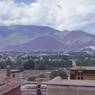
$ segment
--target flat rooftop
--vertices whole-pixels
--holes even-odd
[[[63,86],[70,86],[75,87],[73,86],[80,87],[94,87],[95,89],[95,80],[64,80],[56,78],[54,79],[49,81],[47,84],[50,85]]]
[[[77,67],[72,67],[71,70],[95,70],[95,66],[91,67],[93,66],[75,66]]]
[[[14,89],[20,86],[20,84],[17,80],[10,78],[5,78],[2,80],[0,80],[0,95],[2,95],[12,90],[13,89]]]

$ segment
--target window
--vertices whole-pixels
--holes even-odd
[[[83,80],[83,75],[84,77],[83,72],[84,71],[78,71],[77,79],[79,80]]]

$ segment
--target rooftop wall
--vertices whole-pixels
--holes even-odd
[[[58,85],[60,86],[52,85],[48,85],[48,95],[95,95],[95,88],[85,87],[78,87],[68,86],[64,86]]]
[[[48,82],[47,86],[48,85],[47,89],[48,93],[48,95],[95,95],[95,81],[90,81],[86,80],[82,81],[84,80],[53,80],[52,82],[52,80],[49,82]]]
[[[5,78],[1,81],[0,82],[1,85],[0,86],[0,95],[21,95],[20,84],[18,81],[12,78]]]

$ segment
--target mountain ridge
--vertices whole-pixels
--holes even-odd
[[[40,50],[45,50],[44,48],[48,48],[46,50],[50,50],[50,51],[54,50],[56,51],[61,50],[63,51],[80,50],[83,48],[89,47],[95,45],[94,42],[95,44],[95,36],[91,34],[85,32],[81,30],[67,31],[63,31],[63,32],[46,26],[30,26],[32,25],[28,26],[23,25],[19,26],[20,25],[16,26],[12,26],[11,28],[9,26],[9,28],[7,27],[10,30],[11,29],[10,33],[11,33],[11,34],[7,36],[7,39],[5,38],[2,39],[6,39],[2,42],[0,42],[1,46],[2,46],[4,47],[0,50],[17,50],[17,47],[20,47],[21,49],[18,48],[18,50],[23,50],[24,52],[24,48],[27,52],[28,50],[25,49],[25,47],[29,49],[30,50],[35,50],[36,47],[36,51],[37,49]],[[7,31],[5,26],[5,28],[4,28],[3,26],[3,29],[6,29],[2,31]],[[41,44],[38,47],[38,45],[40,41]],[[11,31],[15,30],[14,33]],[[35,46],[35,48],[34,47],[32,46]],[[2,27],[0,27],[1,29]],[[31,30],[31,34],[30,32]],[[47,42],[44,42],[45,41]],[[31,49],[32,48],[34,49]]]
[[[9,51],[13,50],[11,51],[15,50],[18,51],[18,50],[22,51],[20,50],[25,51],[59,51],[63,50],[61,51],[65,50],[62,48],[65,47],[64,44],[59,41],[55,38],[51,36],[42,36],[40,37],[39,37],[30,41],[30,42],[15,46],[11,46],[4,48],[5,50]]]

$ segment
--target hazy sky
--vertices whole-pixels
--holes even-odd
[[[15,25],[19,24],[38,25],[45,25],[61,30],[81,30],[81,29],[91,33],[94,33],[95,35],[95,0],[0,0],[0,25]]]

